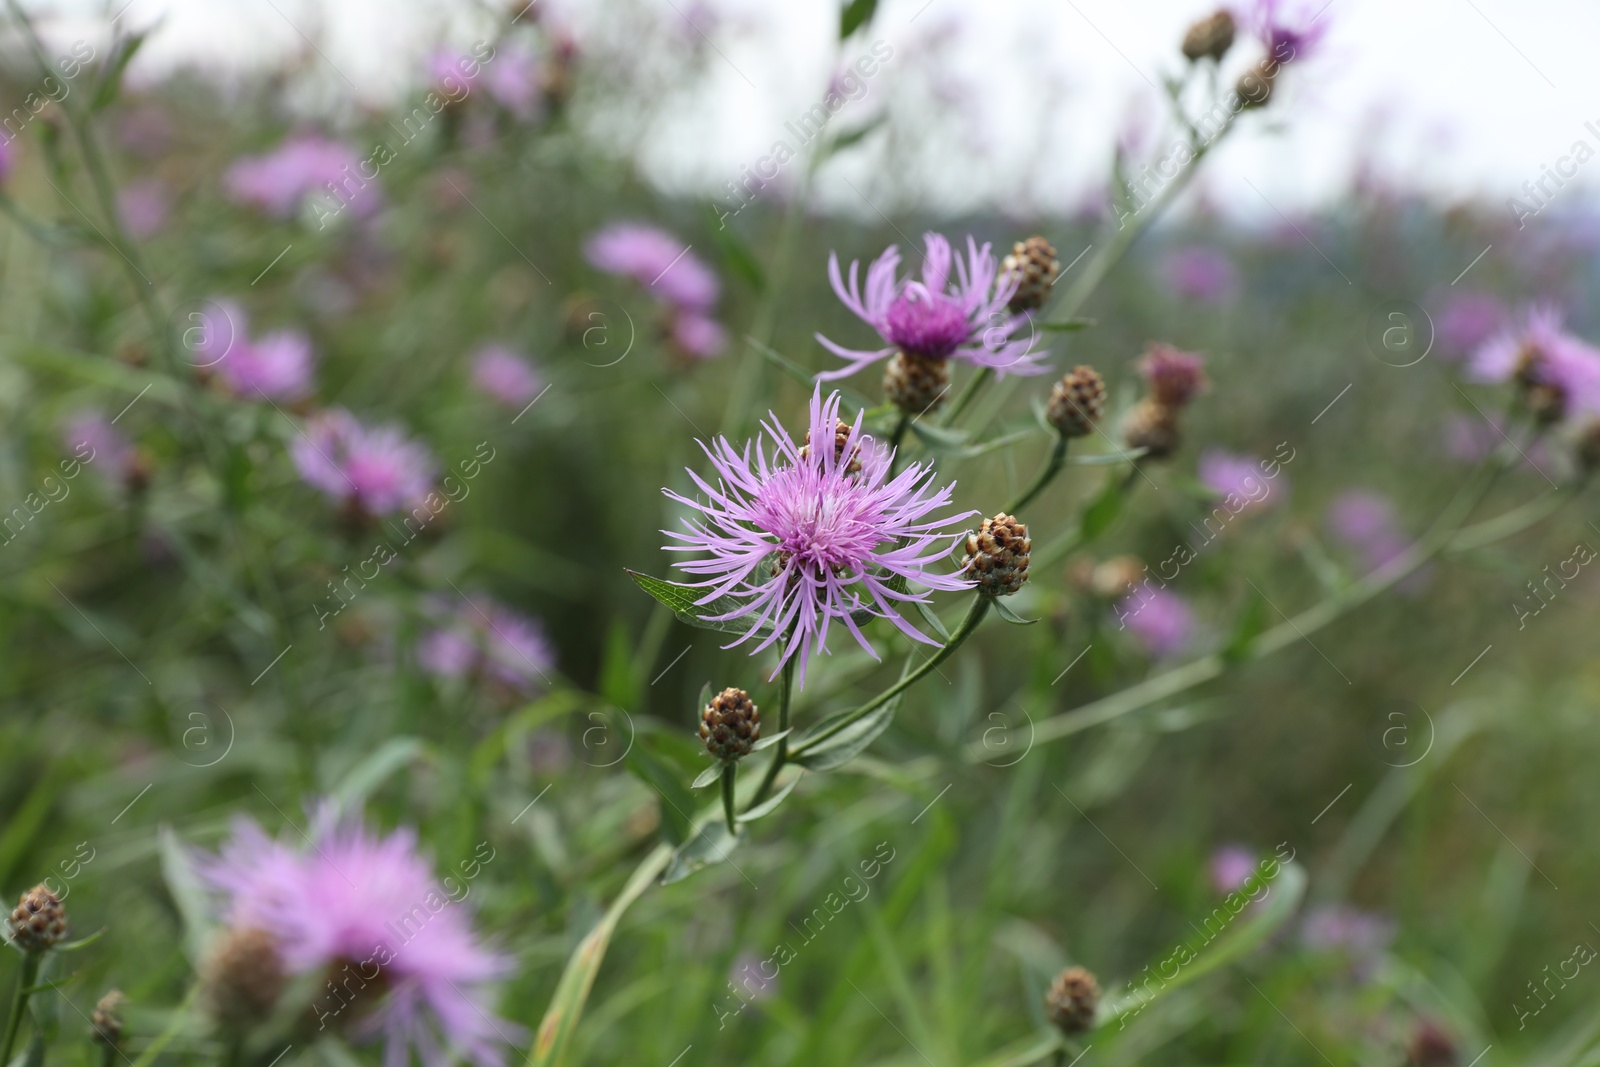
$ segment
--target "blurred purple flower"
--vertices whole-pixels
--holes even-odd
[[[10,139],[0,138],[0,183],[8,182],[15,165],[15,153]]]
[[[524,692],[538,684],[549,684],[556,660],[541,623],[482,596],[453,612],[439,629],[429,632],[418,646],[418,662],[429,672],[443,678],[459,678],[479,673],[515,691]]]
[[[156,179],[147,179],[130,183],[121,190],[118,197],[119,212],[130,235],[140,240],[150,237],[161,230],[165,224],[169,209],[169,199],[165,184]]]
[[[530,119],[539,113],[541,101],[542,74],[537,57],[532,50],[520,45],[503,45],[496,50],[493,61],[485,65],[483,71],[484,85],[488,95],[508,111],[522,119]]]
[[[1262,471],[1261,461],[1255,457],[1233,453],[1217,448],[1207,448],[1198,461],[1198,480],[1222,497],[1235,495],[1241,500],[1240,511],[1264,504],[1274,507],[1285,499],[1288,490],[1277,491],[1273,480],[1269,480]]]
[[[1223,303],[1229,301],[1237,291],[1239,283],[1238,272],[1231,259],[1219,249],[1207,246],[1194,246],[1172,250],[1162,262],[1162,272],[1167,284],[1182,297],[1207,303]]]
[[[212,369],[234,394],[242,397],[291,401],[301,399],[310,393],[312,380],[313,354],[310,339],[302,332],[291,330],[271,332],[257,340],[238,339]]]
[[[1161,404],[1171,407],[1182,407],[1210,385],[1204,371],[1204,355],[1180,350],[1169,344],[1157,342],[1151,345],[1147,354],[1139,361],[1138,370],[1145,379],[1151,396]]]
[[[1327,515],[1327,525],[1335,540],[1358,555],[1366,572],[1378,569],[1402,554],[1409,544],[1389,499],[1383,495],[1370,490],[1354,489],[1340,494],[1330,505]],[[1416,593],[1425,588],[1431,574],[1431,570],[1420,570],[1403,581],[1400,587],[1404,592]]]
[[[898,351],[930,360],[954,359],[994,370],[998,376],[1042,374],[1050,369],[1033,350],[1034,337],[1012,337],[1030,318],[1009,312],[1008,304],[1020,281],[1018,274],[999,278],[999,266],[987,242],[980,248],[969,235],[966,260],[953,251],[945,236],[931,232],[926,234],[921,280],[897,278],[901,253],[892,245],[868,267],[864,294],[858,281],[859,261],[852,261],[847,288],[841,275],[837,253],[830,253],[828,268],[830,282],[842,304],[878,333],[886,347],[876,350],[851,350],[816,333],[817,341],[848,363],[845,367],[817,375],[822,381],[845,377]]]
[[[139,106],[127,112],[117,124],[115,134],[118,144],[127,151],[147,159],[159,158],[169,149],[175,134],[174,124],[166,112],[157,106],[148,104]]]
[[[454,102],[462,99],[464,88],[469,94],[472,83],[481,71],[481,64],[475,59],[457,50],[449,48],[440,48],[431,53],[427,60],[427,70],[430,87]]]
[[[225,899],[225,922],[233,928],[252,927],[269,933],[288,972],[313,978],[313,986],[342,967],[365,976],[370,968],[382,977],[381,985],[352,1016],[355,1035],[385,1040],[384,1062],[390,1067],[405,1067],[413,1045],[425,1067],[447,1067],[452,1059],[445,1050],[457,1050],[479,1067],[501,1067],[505,1060],[503,1045],[523,1039],[525,1030],[493,1015],[489,983],[514,971],[514,959],[487,947],[473,932],[469,910],[441,887],[410,828],[382,837],[369,832],[359,820],[339,821],[331,801],[320,807],[312,818],[308,852],[270,838],[250,819],[238,818],[218,855],[200,854],[197,865],[204,880]],[[339,1015],[347,1002],[325,994],[316,1003],[320,1016]]]
[[[508,406],[520,408],[538,395],[541,385],[540,376],[519,353],[504,345],[490,344],[479,349],[473,360],[472,382],[483,394]]]
[[[350,504],[373,516],[417,505],[429,492],[435,463],[425,446],[407,438],[399,428],[391,426],[367,428],[345,409],[335,407],[311,419],[304,433],[291,444],[291,456],[303,480],[332,498]]]
[[[684,313],[674,316],[671,327],[671,339],[678,350],[693,358],[710,358],[718,355],[726,349],[727,338],[725,329],[715,320],[699,314]]]
[[[1328,6],[1324,0],[1255,0],[1247,20],[1270,57],[1274,57],[1281,65],[1307,59],[1317,50],[1331,25],[1321,18]]]
[[[1212,853],[1208,862],[1208,875],[1213,889],[1220,895],[1226,895],[1239,889],[1257,870],[1257,860],[1254,853],[1241,845],[1232,844],[1221,847]]]
[[[343,143],[316,135],[293,135],[268,153],[239,159],[224,173],[224,186],[231,199],[260,208],[277,217],[291,217],[307,197],[318,193],[330,202],[346,203],[356,216],[366,216],[380,206],[375,182],[359,174],[361,159],[356,151]]]
[[[684,310],[704,313],[714,307],[721,286],[712,270],[689,251],[689,246],[663,229],[640,223],[623,222],[611,224],[591,237],[584,248],[585,258],[598,270],[633,279],[658,299]]]
[[[1187,602],[1179,595],[1163,589],[1146,586],[1125,598],[1116,606],[1117,617],[1125,628],[1131,631],[1153,658],[1162,659],[1181,652],[1188,645],[1194,634],[1194,620]]]
[[[81,461],[100,471],[103,477],[114,482],[122,482],[133,471],[137,461],[137,452],[117,428],[99,410],[85,409],[68,417],[63,426],[61,436],[62,444]],[[89,455],[82,454],[86,448]]]
[[[777,975],[767,977],[761,973],[762,958],[753,952],[747,950],[738,954],[729,966],[728,982],[735,986],[737,995],[747,1002],[757,1003],[771,999],[777,994]]]
[[[1508,312],[1496,297],[1482,293],[1461,293],[1451,297],[1440,311],[1436,325],[1436,330],[1442,354],[1451,359],[1471,352],[1505,327]]]
[[[1324,905],[1309,910],[1303,919],[1300,932],[1302,944],[1313,952],[1336,953],[1346,956],[1360,974],[1369,974],[1394,938],[1395,926],[1390,920],[1343,905]]]
[[[772,414],[764,426],[773,454],[760,442],[737,449],[724,437],[702,444],[715,470],[712,484],[691,470],[688,475],[707,500],[696,500],[664,488],[665,495],[696,513],[683,521],[686,532],[662,531],[675,542],[666,551],[706,554],[674,565],[700,578],[689,585],[705,593],[696,603],[704,605],[725,595],[737,599],[738,607],[707,620],[747,619],[753,624],[728,647],[758,637],[752,655],[776,644],[780,665],[798,656],[801,685],[811,656],[825,650],[830,625],[843,625],[870,656],[878,657],[853,616],[857,611],[885,619],[913,640],[936,644],[903,619],[895,605],[928,600],[928,591],[968,589],[970,580],[944,569],[946,555],[965,533],[955,528],[973,513],[934,515],[951,507],[952,486],[936,487],[932,470],[915,462],[891,477],[891,450],[863,433],[861,412],[838,445],[840,394],[823,398],[818,386],[810,402],[807,442],[804,453]],[[924,590],[902,593],[888,585],[898,577]]]
[[[1468,363],[1467,374],[1470,379],[1481,382],[1503,382],[1514,378],[1524,383],[1546,386],[1559,391],[1564,413],[1600,414],[1600,351],[1563,329],[1563,316],[1551,305],[1537,305],[1525,310],[1518,325],[1500,332],[1477,348]]]

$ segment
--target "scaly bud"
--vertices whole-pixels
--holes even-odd
[[[1132,449],[1145,449],[1148,456],[1157,459],[1169,457],[1177,450],[1180,440],[1175,408],[1162,404],[1151,398],[1146,398],[1135,405],[1129,413],[1123,428],[1125,442]]]
[[[938,406],[950,388],[949,360],[927,358],[899,351],[886,365],[883,382],[884,396],[904,413],[912,416],[924,414]]]
[[[123,1010],[128,999],[120,990],[112,989],[101,998],[92,1012],[90,1032],[94,1041],[113,1049],[119,1049],[122,1043],[123,1033]]]
[[[206,1008],[222,1029],[232,1032],[244,1032],[263,1022],[271,1015],[285,984],[285,973],[276,942],[268,932],[252,927],[236,927],[228,930],[208,955],[201,970]]]
[[[1093,1026],[1100,995],[1098,984],[1092,973],[1080,966],[1073,966],[1062,971],[1053,982],[1046,995],[1046,1012],[1051,1022],[1067,1035],[1082,1033]]]
[[[722,760],[736,760],[750,753],[754,744],[760,738],[760,721],[759,710],[745,690],[730,686],[714,697],[702,712],[699,734],[707,749],[715,757]]]
[[[1009,309],[1014,313],[1036,310],[1042,306],[1061,269],[1054,247],[1043,237],[1036,235],[1015,243],[1012,252],[1003,259],[1001,267],[1000,284],[1006,284],[1014,276],[1019,283],[1009,303]]]
[[[1181,46],[1184,56],[1192,62],[1207,57],[1219,62],[1234,44],[1236,30],[1235,21],[1231,12],[1224,8],[1192,24],[1186,32]]]
[[[9,922],[12,940],[24,953],[41,953],[67,938],[68,928],[65,910],[58,896],[41,883],[24,893],[15,909],[11,913]]]
[[[974,578],[980,593],[990,597],[1008,596],[1020,590],[1027,580],[1031,546],[1026,525],[1012,516],[1003,513],[983,520],[978,530],[967,537],[965,548],[966,554],[963,572]]]
[[[1046,420],[1064,437],[1086,437],[1103,416],[1106,390],[1102,378],[1091,366],[1079,365],[1067,374],[1053,387],[1046,409]]]

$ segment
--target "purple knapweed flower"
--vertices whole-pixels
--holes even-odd
[[[312,382],[313,354],[310,339],[301,331],[283,330],[269,333],[256,340],[241,338],[211,367],[221,381],[235,394],[241,397],[291,401],[301,399],[309,394]]]
[[[1435,325],[1442,355],[1453,358],[1464,355],[1477,348],[1505,327],[1508,312],[1496,297],[1481,293],[1461,293],[1450,298],[1439,313]]]
[[[1146,355],[1139,361],[1138,370],[1145,379],[1151,396],[1156,402],[1169,407],[1182,407],[1210,385],[1204,370],[1205,359],[1202,354],[1183,351],[1169,344],[1157,342],[1151,345]]]
[[[1243,846],[1231,844],[1219,848],[1211,854],[1207,864],[1207,871],[1212,888],[1220,895],[1226,895],[1240,889],[1257,870],[1257,860],[1255,854]]]
[[[657,299],[686,311],[706,313],[715,305],[721,288],[715,273],[690,251],[690,246],[666,231],[646,224],[623,222],[610,225],[593,235],[585,245],[584,254],[590,264],[607,273],[631,278]]]
[[[155,178],[129,183],[118,193],[118,210],[129,235],[142,241],[160,231],[165,225],[169,209],[169,197],[165,184]]]
[[[258,207],[273,216],[290,217],[308,196],[320,195],[346,205],[359,217],[376,211],[380,203],[374,182],[360,174],[361,159],[356,151],[343,143],[314,135],[296,135],[266,154],[238,159],[224,174],[225,189],[233,200]]]
[[[441,678],[457,678],[480,674],[514,691],[524,692],[538,684],[549,684],[556,660],[541,623],[482,596],[454,612],[441,628],[429,632],[419,644],[418,659],[424,669]]]
[[[83,410],[72,415],[64,423],[61,434],[62,443],[77,459],[99,471],[108,480],[119,483],[125,481],[138,463],[137,450],[105,416],[102,412],[95,410]]]
[[[1320,0],[1255,0],[1248,21],[1269,56],[1281,64],[1304,60],[1312,55],[1320,45],[1331,25],[1321,18],[1328,5]]]
[[[486,946],[474,932],[468,907],[436,879],[410,828],[382,837],[368,831],[359,820],[339,821],[330,803],[313,816],[307,850],[270,838],[255,822],[241,817],[217,856],[200,855],[197,865],[204,879],[224,900],[224,920],[230,927],[259,929],[272,937],[288,973],[330,979],[311,1006],[324,1025],[351,1003],[356,1008],[344,1022],[354,1037],[385,1040],[384,1067],[406,1067],[413,1046],[426,1067],[445,1067],[460,1053],[479,1067],[503,1067],[505,1044],[525,1036],[521,1027],[492,1015],[491,983],[512,973],[513,959]]]
[[[435,462],[426,447],[406,437],[399,428],[391,426],[365,427],[347,410],[334,408],[313,417],[302,435],[291,444],[291,456],[303,480],[327,495],[370,515],[379,515],[417,505],[429,492]]]
[[[1470,379],[1482,382],[1500,382],[1515,379],[1525,385],[1554,389],[1559,397],[1562,414],[1600,415],[1600,351],[1563,329],[1561,312],[1549,305],[1539,305],[1526,310],[1519,324],[1496,335],[1484,343],[1473,354],[1466,369]]]
[[[1255,457],[1233,453],[1217,448],[1209,448],[1200,457],[1197,468],[1199,480],[1225,500],[1223,504],[1235,513],[1260,505],[1274,506],[1283,501],[1287,491],[1274,484],[1275,479],[1270,479],[1263,473],[1261,461]],[[1225,502],[1232,496],[1240,501],[1237,509]]]
[[[1193,615],[1184,598],[1167,590],[1146,585],[1122,600],[1115,608],[1118,621],[1135,636],[1153,658],[1162,659],[1180,652],[1189,644],[1194,632]]]
[[[674,347],[686,355],[696,359],[714,358],[725,350],[727,342],[726,330],[715,320],[703,315],[685,312],[674,316],[670,329],[670,337]]]
[[[1187,299],[1214,304],[1228,302],[1239,288],[1238,272],[1230,257],[1218,249],[1206,246],[1194,246],[1174,250],[1165,257],[1161,266],[1162,274],[1168,286],[1179,295]]]
[[[858,281],[859,261],[852,261],[847,288],[841,275],[837,253],[829,253],[829,276],[833,289],[845,306],[880,334],[887,347],[877,350],[846,349],[817,333],[816,340],[849,363],[846,367],[817,375],[822,380],[841,378],[898,351],[928,360],[957,359],[1004,374],[1035,375],[1049,370],[1032,348],[1033,336],[1018,338],[1011,336],[1030,321],[1026,314],[1012,314],[1007,306],[1021,279],[1015,275],[1000,279],[998,264],[987,242],[980,248],[969,235],[967,259],[953,253],[945,236],[930,232],[925,235],[925,252],[921,280],[897,278],[900,261],[898,246],[890,246],[867,270],[864,294]]]
[[[472,381],[477,388],[487,396],[508,406],[520,408],[537,396],[541,388],[541,380],[535,369],[518,353],[505,345],[491,344],[479,349],[473,360]]]
[[[1404,553],[1411,542],[1402,529],[1390,499],[1372,490],[1354,489],[1340,494],[1330,505],[1327,514],[1327,525],[1334,539],[1356,554],[1367,572],[1380,568]],[[1422,591],[1427,585],[1431,571],[1419,570],[1400,583],[1402,591],[1414,594]]]
[[[662,531],[676,542],[667,551],[706,553],[706,558],[675,562],[678,568],[704,578],[689,585],[707,590],[697,604],[704,606],[726,595],[740,600],[738,607],[708,618],[715,621],[748,620],[751,627],[727,647],[760,637],[751,654],[776,645],[783,663],[797,656],[801,683],[812,654],[825,651],[830,625],[843,625],[869,654],[878,657],[851,614],[860,610],[885,619],[913,639],[935,644],[903,619],[893,604],[928,601],[928,590],[965,590],[971,583],[957,572],[935,570],[966,531],[958,527],[973,513],[935,515],[951,506],[952,486],[935,487],[932,469],[915,463],[891,476],[891,450],[862,433],[862,415],[846,430],[840,428],[838,392],[824,400],[818,387],[810,403],[807,444],[798,446],[772,414],[764,426],[773,453],[756,441],[739,451],[724,437],[702,445],[716,473],[715,486],[690,470],[689,475],[706,500],[696,500],[666,489],[664,494],[699,513],[683,521],[688,533]],[[897,578],[925,588],[901,594],[889,586]]]
[[[1339,954],[1348,959],[1357,977],[1364,980],[1375,970],[1384,952],[1393,940],[1396,928],[1391,920],[1344,905],[1324,905],[1309,910],[1302,921],[1300,933],[1302,944],[1310,951]]]
[[[522,119],[528,119],[538,115],[542,93],[542,74],[537,56],[532,50],[520,45],[503,45],[496,50],[493,60],[485,65],[483,70],[484,86],[489,96],[509,112]]]

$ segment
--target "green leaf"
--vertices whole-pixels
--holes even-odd
[[[626,626],[620,619],[613,619],[609,628],[599,676],[598,693],[605,701],[620,709],[637,711],[642,693],[642,688],[633,664],[633,653]]]
[[[706,824],[700,832],[674,852],[669,865],[662,878],[662,884],[667,885],[683,880],[704,867],[726,861],[730,852],[738,843],[738,839],[732,837],[721,818]]]
[[[729,272],[745,280],[758,296],[765,292],[766,284],[765,274],[759,262],[741,237],[730,228],[721,222],[719,217],[717,226],[712,230],[713,238],[720,247]],[[715,207],[712,214],[716,216]]]
[[[791,728],[769,736],[763,737],[752,745],[752,752],[761,751],[774,745],[780,740],[794,732]]]
[[[626,759],[628,769],[656,792],[660,801],[661,825],[666,838],[672,845],[680,845],[688,838],[691,826],[691,813],[697,805],[690,793],[681,783],[680,777],[643,743],[635,743],[628,752]]]
[[[1065,461],[1066,465],[1099,466],[1104,465],[1108,466],[1141,458],[1148,453],[1148,448],[1128,449],[1112,453],[1087,454],[1081,455],[1069,455]]]
[[[831,770],[847,764],[862,752],[887,729],[899,707],[903,696],[903,691],[872,712],[800,754],[791,757],[791,761],[815,772]],[[851,713],[842,712],[824,719],[814,727],[812,732],[820,732]]]
[[[203,883],[194,868],[188,851],[171,827],[163,824],[158,831],[158,845],[163,876],[181,918],[184,932],[183,947],[192,962],[199,962],[211,934],[213,925],[207,894]]]
[[[926,602],[913,601],[914,606],[923,620],[941,641],[941,643],[948,644],[950,640],[950,634],[938,616]]]
[[[103,927],[93,933],[78,939],[55,946],[54,952],[71,952],[79,950],[93,944],[104,936],[109,927]]]
[[[341,812],[359,812],[365,805],[371,794],[377,790],[389,776],[412,762],[423,751],[423,741],[414,737],[399,737],[389,739],[348,771],[333,792],[333,796]]]
[[[840,135],[827,146],[826,153],[829,158],[848,149],[863,140],[881,126],[885,124],[887,114],[880,114],[862,126]]]
[[[731,596],[723,596],[703,606],[695,604],[701,595],[694,589],[657,578],[630,569],[625,571],[642,590],[671,610],[680,621],[698,628],[738,634],[750,631],[752,621],[747,617],[710,622],[706,617],[725,614],[736,608],[742,603]]]
[[[695,778],[690,787],[693,791],[700,789],[719,781],[723,770],[723,764],[719,760],[705,769]]]
[[[752,822],[761,818],[776,810],[787,796],[792,793],[804,775],[799,773],[785,786],[761,804],[738,816],[737,821],[741,823]]]
[[[1110,527],[1120,514],[1124,503],[1124,497],[1121,478],[1110,477],[1099,495],[1085,511],[1081,526],[1084,541],[1092,539]]]
[[[1140,992],[1109,999],[1102,1007],[1096,1024],[1102,1026],[1125,1015],[1134,1015],[1152,1000],[1199,979],[1235,961],[1263,942],[1296,913],[1307,884],[1306,873],[1297,865],[1291,862],[1282,865],[1267,894],[1260,902],[1240,910],[1226,924],[1218,922],[1219,931],[1197,949],[1186,939],[1181,948],[1192,957],[1185,963],[1179,958],[1180,948],[1176,946],[1148,969],[1161,977],[1161,985],[1152,993],[1148,992],[1151,983],[1145,983]],[[1231,893],[1213,912],[1229,916],[1233,911],[1226,902],[1237,897]],[[1161,967],[1171,960],[1176,968],[1175,977],[1167,979]]]
[[[871,20],[877,7],[877,0],[851,0],[841,12],[840,27],[840,39],[843,40],[850,37],[856,30]]]
[[[1048,332],[1074,332],[1083,330],[1098,324],[1092,319],[1069,319],[1057,322],[1046,322],[1036,324],[1038,328]]]
[[[995,597],[992,601],[991,606],[1004,621],[1016,625],[1031,625],[1040,620],[1031,620],[1023,618],[1019,615],[1004,602],[1004,598]]]
[[[1269,620],[1267,602],[1262,598],[1256,595],[1243,610],[1227,643],[1221,651],[1222,658],[1228,663],[1237,663],[1247,659],[1255,640],[1265,629]]]
[[[124,39],[125,43],[116,49],[97,86],[90,107],[91,112],[97,112],[112,104],[120,93],[126,68],[142,47],[149,36],[145,33],[134,33]]]
[[[919,419],[911,423],[910,430],[933,452],[953,452],[967,447],[969,439],[968,435],[962,431],[934,426]]]

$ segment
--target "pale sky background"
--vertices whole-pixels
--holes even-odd
[[[1326,45],[1315,59],[1292,69],[1283,92],[1207,164],[1204,193],[1220,210],[1249,219],[1314,208],[1347,191],[1359,160],[1368,159],[1387,181],[1449,201],[1471,196],[1499,206],[1582,138],[1598,149],[1600,124],[1600,4],[1592,0],[1330,0],[1284,0],[1329,24]],[[897,92],[934,100],[948,132],[929,141],[940,153],[917,183],[935,207],[1074,207],[1104,184],[1111,144],[1134,116],[1161,114],[1153,84],[1182,68],[1176,45],[1187,23],[1213,9],[1205,0],[884,0],[870,33],[845,50],[852,59],[880,38],[897,56],[837,121],[848,125]],[[768,151],[786,122],[821,99],[835,64],[836,5],[828,0],[623,0],[658,17],[638,47],[659,48],[698,38],[688,19],[709,30],[708,72],[702,89],[667,112],[638,150],[647,173],[664,188],[708,195]],[[458,0],[132,0],[118,17],[139,28],[161,24],[136,66],[146,76],[181,61],[223,70],[270,66],[318,41],[327,91],[359,96],[366,106],[392,106],[416,79],[424,55],[444,37],[463,45],[478,37],[479,6]],[[876,153],[864,152],[825,171],[818,195],[837,210],[867,213],[866,197],[893,195]],[[125,0],[33,0],[53,41],[104,40],[106,20]],[[617,33],[617,4],[595,0],[539,0],[540,9],[572,26],[580,41],[601,18]],[[1598,162],[1585,169],[1558,196],[1560,207],[1587,207],[1600,181]]]

